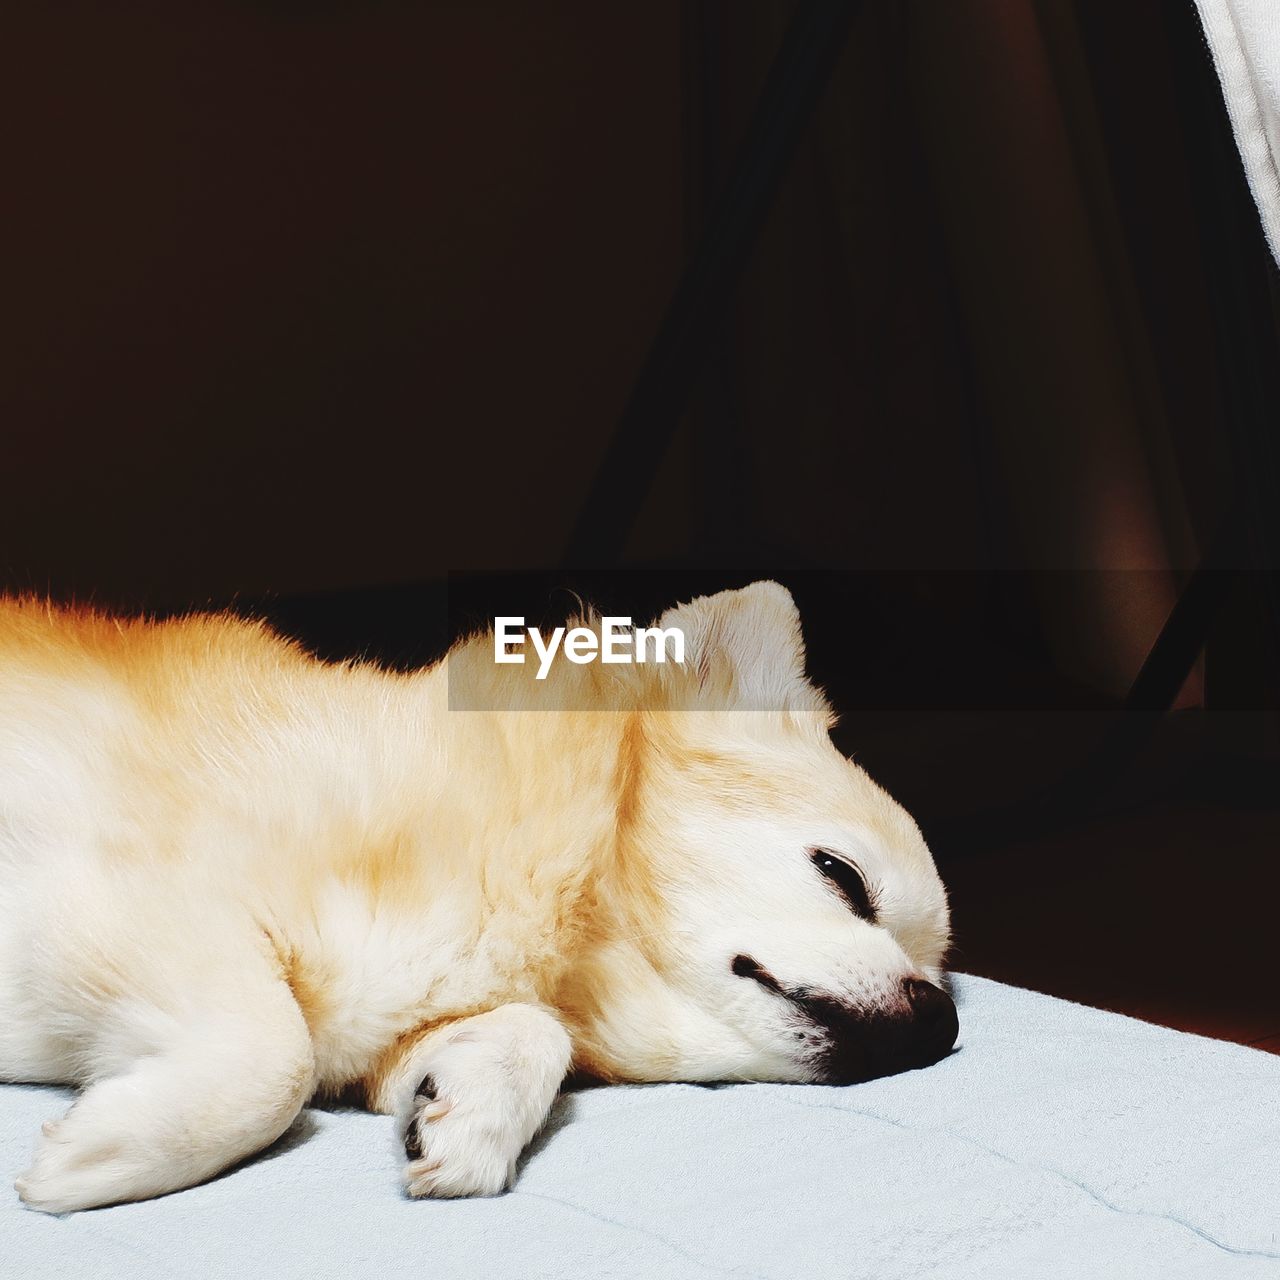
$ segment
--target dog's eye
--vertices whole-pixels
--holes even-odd
[[[850,863],[826,849],[818,848],[810,851],[811,860],[820,873],[836,887],[853,912],[863,919],[874,923],[876,913],[874,904],[862,874]]]

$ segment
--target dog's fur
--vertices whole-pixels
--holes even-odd
[[[660,621],[686,632],[685,667],[558,667],[551,680],[558,709],[536,709],[525,669],[494,665],[490,637],[459,645],[441,664],[411,675],[317,661],[263,625],[217,615],[144,623],[27,599],[0,602],[0,1080],[78,1084],[84,1092],[63,1118],[49,1123],[17,1190],[31,1207],[58,1212],[162,1194],[203,1180],[274,1141],[313,1095],[355,1094],[371,1109],[400,1116],[412,1195],[490,1194],[505,1187],[570,1067],[608,1080],[842,1080],[882,1071],[877,1044],[914,1020],[903,980],[936,978],[949,933],[946,899],[928,850],[910,817],[831,745],[826,701],[805,679],[797,611],[781,586],[760,583],[678,607]],[[811,861],[818,847],[858,864],[877,903],[874,920],[858,918]],[[451,673],[510,710],[449,710]]]

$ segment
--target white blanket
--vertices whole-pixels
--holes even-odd
[[[1208,38],[1246,173],[1273,254],[1280,264],[1280,0],[1197,0],[1203,26]]]
[[[10,1190],[0,1191],[0,1276],[18,1278],[352,1280],[595,1280],[787,1280],[841,1277],[879,1280],[1207,1280],[1280,1276],[1280,1056],[1174,1032],[980,979],[957,977],[962,1047],[937,1066],[853,1087],[748,1085],[609,1088],[566,1095],[508,1195],[484,1201],[410,1202],[397,1189],[398,1156],[390,1119],[314,1109],[271,1152],[209,1184],[161,1199],[54,1219],[23,1209]],[[7,1181],[23,1166],[41,1121],[66,1107],[61,1091],[0,1086],[0,1166]]]

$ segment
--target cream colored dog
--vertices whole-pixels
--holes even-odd
[[[607,1080],[852,1081],[938,1059],[956,1039],[955,1007],[935,983],[949,932],[946,898],[925,843],[908,815],[830,744],[830,710],[805,678],[797,611],[781,586],[763,582],[677,607],[660,621],[685,633],[684,667],[565,667],[535,691],[529,669],[495,665],[491,639],[478,638],[416,675],[319,662],[262,625],[211,615],[161,623],[126,621],[29,600],[0,602],[0,1080],[71,1083],[84,1090],[63,1118],[49,1122],[17,1189],[29,1206],[57,1213],[162,1194],[206,1179],[276,1140],[311,1096],[355,1092],[370,1108],[400,1117],[412,1196],[493,1194],[506,1186],[571,1066]],[[449,680],[488,696],[499,710],[450,710]]]

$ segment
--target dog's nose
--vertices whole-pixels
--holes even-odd
[[[822,1078],[829,1083],[853,1083],[930,1065],[947,1056],[959,1035],[958,1015],[954,1003],[945,991],[921,977],[901,979],[897,997],[869,1014],[810,999],[807,1006],[827,1028],[829,1040]]]
[[[956,1040],[959,1028],[957,1010],[951,997],[938,986],[921,978],[910,977],[903,980],[903,990],[911,1012],[909,1041],[913,1055],[918,1054],[922,1063],[934,1061],[949,1052]]]

